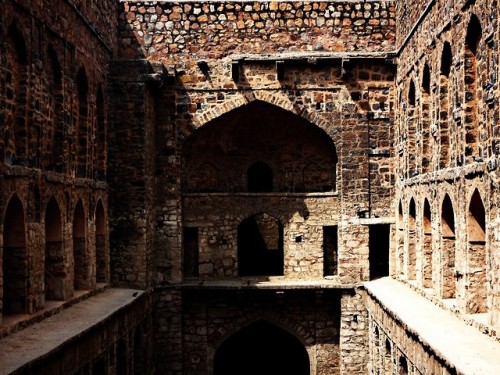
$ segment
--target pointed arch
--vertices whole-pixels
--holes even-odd
[[[416,280],[416,263],[417,259],[416,248],[416,206],[415,201],[412,197],[409,204],[408,219],[408,248],[407,271],[407,276],[409,280]]]
[[[335,190],[337,157],[335,146],[331,137],[321,128],[282,108],[258,100],[219,116],[191,134],[183,144],[182,151],[185,172],[182,183],[184,192],[204,191],[207,187],[203,186],[197,168],[205,163],[210,163],[218,169],[218,192],[269,191],[294,192],[304,190],[302,172],[307,165],[314,163],[321,168],[321,171],[316,170],[314,180],[317,184],[313,188],[323,192]],[[264,173],[266,168],[262,164],[254,165],[260,167],[261,174],[264,178],[249,179],[248,168],[258,162],[268,165],[267,172],[272,166],[272,180],[271,173]],[[263,186],[259,186],[259,180],[264,181]],[[250,186],[246,183],[250,181]]]
[[[4,162],[8,165],[17,164],[26,165],[28,147],[27,105],[28,55],[25,40],[15,24],[11,24],[8,30],[6,41],[6,58],[5,65],[6,69],[10,74],[6,74],[6,108],[11,108],[6,112],[3,126],[4,132],[3,136]]]
[[[76,173],[77,177],[87,177],[88,148],[89,132],[88,116],[89,112],[88,103],[88,96],[89,86],[86,72],[83,66],[77,73],[76,80],[78,107],[76,150]]]
[[[449,82],[449,78],[452,62],[452,52],[450,42],[445,42],[442,49],[439,86],[439,129],[440,149],[439,168],[446,168],[450,166],[450,124],[449,120],[450,116]]]
[[[103,90],[100,84],[97,91],[96,102],[96,122],[97,126],[96,133],[96,172],[98,180],[105,180],[106,174],[106,164],[107,160],[106,143],[107,134],[106,133],[106,121],[105,106]]]
[[[46,300],[64,300],[66,296],[65,288],[67,275],[65,263],[66,263],[64,250],[62,218],[60,209],[57,201],[55,197],[51,197],[47,205],[45,213],[45,294]]]
[[[47,51],[49,67],[47,74],[49,75],[49,91],[51,95],[52,119],[48,135],[49,141],[47,145],[48,162],[47,169],[55,171],[60,173],[63,172],[64,162],[63,154],[64,152],[64,124],[63,101],[63,82],[62,69],[57,54],[52,45],[49,45]]]
[[[284,260],[283,243],[283,225],[278,219],[266,213],[259,213],[248,218],[242,221],[238,228],[238,272],[239,276],[260,276],[283,275]]]
[[[404,249],[405,239],[405,228],[404,221],[403,204],[400,199],[398,207],[398,226],[397,224],[398,229],[397,234],[398,238],[397,247],[397,252],[398,266],[399,270],[398,273],[403,276],[405,269],[404,265],[405,263]]]
[[[261,161],[258,161],[253,164],[247,169],[247,192],[273,192],[273,170],[265,163]]]
[[[73,247],[74,269],[74,290],[80,290],[89,289],[90,285],[89,280],[89,258],[87,252],[86,232],[87,222],[84,208],[81,198],[76,204],[73,217]]]
[[[96,242],[95,246],[96,252],[96,281],[99,283],[104,283],[109,281],[109,258],[107,240],[106,236],[107,230],[105,209],[101,199],[99,199],[96,206],[95,213],[95,230]]]
[[[28,252],[26,238],[26,234],[25,213],[23,205],[17,194],[14,194],[10,199],[5,210],[3,223],[3,256],[2,260],[3,278],[3,314],[20,314],[27,313],[28,286],[29,282],[28,259]]]
[[[486,268],[486,219],[485,208],[479,191],[475,189],[470,201],[468,209],[467,222],[468,247],[467,256],[467,269],[466,276],[467,292],[466,313],[470,314],[479,313],[483,313],[487,311],[487,291]]]
[[[441,298],[455,298],[456,289],[456,285],[454,277],[455,269],[455,251],[456,246],[455,241],[455,216],[452,202],[448,194],[446,194],[443,200],[441,214],[441,256]]]
[[[265,320],[259,320],[239,330],[224,341],[217,349],[214,359],[214,375],[274,373],[291,373],[299,375],[310,375],[310,363],[309,356],[305,347],[295,336],[279,327]]]
[[[418,115],[416,107],[416,90],[414,80],[410,79],[408,91],[408,96],[407,125],[407,137],[408,167],[408,177],[412,177],[417,171],[417,121]]]
[[[422,284],[424,288],[433,288],[432,271],[433,244],[432,229],[432,217],[430,204],[427,198],[425,200],[424,198],[423,221],[422,225],[423,229],[423,244],[422,251],[423,255],[422,260]]]
[[[474,14],[472,14],[467,30],[465,41],[464,62],[464,74],[465,100],[464,104],[465,114],[465,151],[466,161],[471,162],[475,157],[479,156],[479,134],[478,111],[478,74],[477,51],[482,34],[482,28],[478,17]]]
[[[430,171],[431,151],[430,122],[430,105],[431,99],[430,92],[431,76],[429,64],[425,63],[422,74],[422,93],[421,108],[422,130],[421,143],[422,157],[421,161],[422,169],[422,173],[426,173]]]

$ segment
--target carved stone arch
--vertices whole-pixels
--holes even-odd
[[[279,371],[272,371],[276,374],[283,370],[285,373],[310,374],[312,359],[314,352],[310,347],[310,343],[315,341],[314,336],[304,337],[298,334],[297,324],[289,323],[271,316],[258,314],[252,314],[251,318],[244,321],[238,320],[239,325],[231,324],[230,330],[214,344],[213,352],[209,352],[209,362],[213,364],[213,373],[217,375],[239,373],[236,368],[247,359],[247,353],[257,354],[257,358],[246,365],[251,367],[253,362],[260,363],[266,367],[279,365]],[[252,349],[257,348],[264,350],[258,353],[254,350],[240,350],[241,346],[252,345]],[[300,332],[307,332],[306,328],[300,325]],[[258,369],[253,369],[252,373],[263,373]],[[286,345],[285,349],[281,354],[279,349]],[[281,341],[281,345],[276,345],[276,340]],[[257,342],[261,337],[266,341]],[[241,354],[242,358],[232,358]],[[279,364],[273,363],[277,357]],[[264,348],[270,344],[272,348]],[[262,360],[269,355],[268,360]],[[288,369],[283,368],[287,366],[292,367]],[[228,365],[225,361],[230,361]]]
[[[29,313],[28,308],[29,282],[27,235],[25,206],[16,192],[14,192],[7,201],[3,215],[3,242],[2,273],[3,283],[2,310],[3,314]]]
[[[417,217],[416,210],[416,206],[415,199],[412,197],[410,200],[408,212],[408,242],[407,247],[408,251],[407,260],[407,276],[409,280],[415,280],[416,276],[417,248],[416,240],[417,242],[416,225]]]
[[[247,105],[254,101],[262,101],[280,108],[301,117],[315,125],[323,129],[327,129],[328,125],[327,121],[319,116],[316,112],[309,112],[304,109],[301,111],[297,110],[285,95],[274,92],[266,92],[256,91],[251,95],[242,95],[197,113],[193,117],[193,130],[199,128],[225,114],[240,107]]]
[[[467,217],[467,229],[466,276],[466,309],[465,313],[470,314],[483,313],[487,312],[487,294],[488,289],[487,274],[487,254],[486,239],[487,217],[485,207],[479,191],[476,187],[473,192],[468,204]]]
[[[29,58],[28,51],[25,38],[17,26],[16,22],[12,22],[8,29],[5,40],[6,53],[4,59],[4,69],[10,73],[11,78],[6,84],[6,89],[12,93],[12,94],[5,97],[7,103],[10,108],[4,115],[3,127],[4,131],[3,138],[3,156],[5,164],[9,165],[14,164],[26,165],[28,157],[29,133],[26,101],[27,91],[29,83],[28,74],[29,66],[28,62]]]
[[[441,283],[441,289],[440,294],[441,298],[455,298],[456,291],[455,270],[456,255],[455,220],[454,206],[449,194],[447,192],[442,200],[441,211],[441,249],[440,253],[441,259],[441,266],[440,264],[441,275],[440,279]]]

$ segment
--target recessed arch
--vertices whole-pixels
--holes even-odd
[[[283,225],[278,219],[266,213],[260,213],[247,218],[242,221],[238,228],[238,272],[239,276],[260,276],[283,275],[284,260],[283,243]]]
[[[250,166],[247,171],[247,192],[273,192],[273,171],[271,167],[265,163],[261,161],[257,161]]]
[[[109,257],[107,249],[108,249],[106,235],[106,216],[104,206],[100,198],[96,204],[95,215],[95,233],[96,264],[96,281],[100,283],[108,282],[109,276],[108,278],[109,270],[108,261]]]
[[[105,180],[106,174],[106,163],[107,159],[106,146],[106,121],[105,106],[103,90],[100,84],[97,91],[96,100],[96,126],[97,124],[96,133],[96,176],[98,180]]]
[[[283,373],[301,375],[310,375],[310,363],[309,356],[302,342],[290,333],[275,325],[265,320],[259,320],[239,330],[224,341],[217,349],[214,359],[214,375],[227,375],[240,374],[244,375],[257,374],[269,375]]]
[[[65,281],[67,276],[65,255],[64,250],[62,218],[60,209],[57,201],[55,197],[51,197],[47,205],[45,213],[45,294],[46,300],[64,300],[66,296],[65,293]]]
[[[49,67],[47,74],[49,75],[49,91],[51,94],[51,98],[53,114],[53,122],[52,122],[49,136],[50,140],[47,152],[50,156],[48,157],[49,163],[46,168],[60,173],[64,171],[64,123],[63,100],[63,77],[62,70],[57,53],[51,44],[49,45],[47,51]]]
[[[211,163],[217,170],[217,192],[244,192],[250,190],[285,192],[310,191],[334,191],[336,187],[336,176],[337,154],[332,138],[320,127],[291,112],[263,101],[257,100],[232,110],[212,120],[193,132],[183,143],[182,152],[184,171],[182,186],[184,192],[202,192],[208,189],[213,190],[204,177],[198,173],[198,166]],[[252,183],[252,178],[249,179],[249,167],[259,162],[272,169],[272,190],[269,177],[271,173],[257,173],[257,183]],[[318,168],[309,170],[307,175],[308,181],[315,181],[314,185],[304,186],[303,170],[313,162]],[[264,187],[258,186],[264,180]]]
[[[445,42],[442,49],[439,83],[439,110],[438,114],[439,126],[439,145],[440,149],[439,168],[445,168],[450,166],[450,119],[449,78],[452,62],[452,52],[450,42]]]
[[[400,199],[398,207],[398,220],[397,225],[398,229],[397,234],[397,249],[398,269],[399,267],[398,273],[403,276],[405,268],[404,266],[405,258],[404,254],[405,234],[405,230],[403,208],[403,203]]]
[[[424,200],[422,221],[423,233],[422,262],[422,284],[424,288],[433,288],[432,271],[433,244],[432,229],[432,217],[430,204],[427,198]]]
[[[455,216],[452,202],[448,194],[446,194],[443,200],[441,214],[441,256],[441,264],[440,268],[441,272],[441,298],[455,298],[456,284],[454,276],[455,270]]]
[[[407,276],[409,280],[415,280],[416,278],[416,223],[416,206],[415,201],[412,197],[409,204],[408,219],[408,245]]]
[[[23,204],[16,193],[10,199],[6,207],[4,216],[3,235],[3,257],[2,261],[3,273],[3,314],[22,314],[27,312],[28,284],[29,280],[28,261],[28,254],[26,240],[26,235],[25,214]]]
[[[4,163],[8,165],[17,164],[26,165],[27,157],[28,129],[27,124],[27,111],[26,100],[28,80],[28,55],[25,40],[23,36],[14,23],[9,27],[5,41],[6,51],[5,60],[3,64],[7,72],[5,81],[6,89],[5,102],[7,110],[5,111],[3,124],[4,134],[3,133],[4,141]]]
[[[80,290],[87,289],[90,287],[88,275],[89,275],[89,258],[87,253],[86,232],[87,221],[83,204],[81,198],[76,204],[73,217],[73,247],[74,269],[74,290]]]
[[[466,115],[464,120],[465,130],[465,154],[467,162],[472,162],[476,156],[479,156],[479,131],[478,108],[478,91],[479,87],[478,80],[479,79],[478,72],[477,51],[482,34],[482,27],[476,15],[472,14],[467,30],[465,41],[464,62],[464,86],[465,90],[464,104],[464,108]]]
[[[475,189],[469,204],[467,218],[467,232],[468,238],[466,282],[467,286],[466,305],[466,313],[471,314],[487,312],[487,291],[486,268],[486,216],[484,204],[479,191]]]
[[[408,95],[408,102],[410,106],[415,106],[416,102],[416,90],[414,81],[411,79],[409,84]]]
[[[89,86],[86,72],[84,67],[79,69],[76,78],[76,83],[78,106],[78,110],[76,142],[76,173],[77,177],[87,177],[88,145],[89,130],[88,121],[88,96]]]

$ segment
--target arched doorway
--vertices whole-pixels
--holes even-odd
[[[416,280],[416,264],[417,260],[416,251],[416,207],[413,197],[410,201],[409,209],[408,226],[408,261],[407,276],[409,280]]]
[[[304,346],[295,336],[272,324],[263,320],[259,320],[240,330],[226,340],[217,350],[214,360],[214,375],[256,375],[274,375],[278,374],[299,375],[308,375],[310,371],[310,364],[308,354]]]
[[[476,189],[473,194],[469,205],[467,220],[468,247],[467,256],[467,295],[466,314],[483,313],[487,311],[487,295],[486,272],[486,220],[485,209],[479,191]]]
[[[455,218],[452,203],[450,197],[446,194],[442,206],[441,231],[442,236],[441,249],[441,270],[442,274],[441,297],[445,299],[450,298],[455,298],[456,284],[454,276],[455,268]]]
[[[260,276],[283,275],[283,227],[279,220],[265,213],[261,213],[248,218],[242,222],[238,228],[238,262],[239,276]]]
[[[106,238],[106,227],[105,214],[104,207],[101,200],[99,200],[96,207],[95,216],[95,228],[96,232],[95,236],[96,244],[95,242],[96,256],[96,274],[97,282],[104,283],[108,281],[108,260]]]
[[[26,243],[26,235],[24,209],[21,201],[16,194],[10,200],[7,206],[4,218],[3,239],[3,309],[3,314],[21,314],[26,313],[28,289],[28,257]]]
[[[61,212],[57,202],[53,196],[49,201],[46,209],[45,218],[45,234],[46,238],[45,255],[45,298],[48,300],[65,300],[64,281],[66,278],[66,273],[65,260],[63,246],[63,238]]]
[[[86,244],[86,224],[85,213],[82,202],[80,199],[75,207],[73,225],[73,245],[74,267],[74,290],[81,290],[90,288],[88,277],[88,260]]]

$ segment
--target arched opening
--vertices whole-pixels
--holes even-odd
[[[28,270],[28,257],[26,243],[26,233],[24,209],[22,203],[16,194],[10,200],[7,206],[4,217],[3,238],[3,260],[2,264],[3,270],[3,314],[22,314],[27,312],[27,302],[29,277]]]
[[[479,133],[477,93],[478,86],[477,48],[481,39],[482,29],[477,16],[473,14],[467,28],[467,34],[465,38],[464,66],[465,100],[464,104],[465,114],[465,155],[468,162],[473,161],[474,157],[479,156]]]
[[[216,351],[214,361],[214,375],[252,375],[256,374],[265,375],[285,374],[306,375],[310,374],[310,363],[308,354],[304,346],[295,336],[264,320],[259,320],[240,330],[227,339]]]
[[[45,296],[46,300],[64,300],[66,296],[65,289],[65,282],[67,275],[63,244],[63,235],[61,213],[57,200],[53,196],[48,202],[45,215],[45,277]]]
[[[455,298],[456,286],[454,277],[455,269],[455,219],[453,207],[451,200],[448,194],[444,198],[442,206],[441,227],[442,236],[441,245],[441,297],[445,299],[450,298]]]
[[[247,175],[247,188],[248,192],[273,192],[273,172],[271,168],[266,164],[260,161],[255,163],[248,168]]]
[[[399,369],[398,374],[401,375],[408,375],[408,364],[406,359],[404,356],[400,356],[399,361]]]
[[[73,229],[73,245],[74,267],[74,289],[79,290],[90,289],[89,274],[89,261],[87,253],[86,238],[86,220],[85,213],[82,201],[79,200],[74,210]]]
[[[211,121],[193,132],[184,143],[182,150],[185,174],[183,175],[182,188],[184,192],[204,192],[208,191],[227,192],[295,192],[334,191],[336,187],[336,172],[337,156],[335,146],[330,136],[322,129],[303,118],[281,108],[262,101],[255,101],[231,111]],[[208,163],[214,168],[208,170],[200,174],[198,169]]]
[[[64,123],[63,100],[62,69],[55,51],[52,46],[48,46],[48,59],[50,66],[48,73],[50,75],[49,82],[49,91],[51,94],[51,105],[53,112],[53,121],[49,130],[48,137],[50,141],[47,145],[48,162],[47,169],[56,171],[60,173],[63,172],[64,161],[63,157],[64,147]]]
[[[403,206],[401,200],[398,207],[398,216],[397,229],[398,227],[397,235],[398,239],[397,240],[397,252],[399,271],[399,275],[404,275],[405,266],[404,268],[405,260],[404,254],[405,236],[405,230],[403,212]]]
[[[393,374],[392,370],[393,366],[392,361],[392,346],[388,338],[385,341],[385,348],[383,362],[383,374],[386,375],[391,375]]]
[[[422,129],[421,143],[422,155],[421,163],[422,165],[422,172],[425,173],[429,172],[430,162],[431,159],[430,132],[430,69],[427,63],[424,66],[422,76],[422,96],[421,107]]]
[[[452,57],[451,45],[447,42],[445,42],[443,48],[441,59],[441,63],[439,87],[439,127],[440,151],[439,168],[446,168],[450,166],[450,131],[449,120],[450,116],[449,95],[449,77],[451,69]]]
[[[265,213],[260,213],[244,220],[238,227],[238,272],[240,276],[260,276],[283,275],[283,268],[284,264],[283,255],[283,227],[279,220]]]
[[[100,283],[108,282],[108,273],[109,275],[108,266],[108,257],[106,235],[106,219],[104,207],[101,200],[99,200],[96,207],[95,216],[95,237],[96,242],[95,246],[96,252],[96,281]]]
[[[422,250],[423,254],[422,265],[422,283],[424,288],[433,288],[432,275],[432,259],[433,255],[432,234],[432,221],[431,210],[429,202],[426,198],[424,201],[423,220],[423,245]]]
[[[97,134],[96,139],[97,143],[96,158],[97,176],[96,176],[98,180],[105,180],[106,174],[106,127],[105,108],[103,91],[100,85],[97,92],[96,103],[96,114]]]
[[[470,203],[467,218],[468,249],[467,256],[467,278],[466,282],[467,286],[467,294],[466,313],[471,314],[487,312],[487,293],[486,270],[486,220],[485,209],[479,191],[476,189],[473,194]]]
[[[408,99],[409,104],[407,112],[407,129],[408,133],[407,138],[408,166],[408,170],[409,176],[407,177],[412,177],[417,171],[416,159],[417,157],[417,118],[418,116],[415,104],[416,104],[416,92],[415,85],[413,79],[409,82]]]
[[[27,137],[28,133],[26,108],[27,98],[28,55],[24,38],[14,24],[9,27],[5,45],[6,45],[5,68],[7,71],[5,75],[5,108],[9,109],[5,112],[3,124],[4,132],[4,163],[8,165],[17,164],[25,164],[27,156]]]
[[[408,268],[407,275],[409,280],[416,280],[416,218],[416,211],[415,202],[413,198],[410,201],[409,209],[408,226]]]
[[[474,157],[479,156],[479,133],[477,93],[478,89],[478,77],[477,54],[477,50],[482,33],[482,28],[476,15],[473,14],[469,23],[465,41],[464,64],[465,101],[464,105],[465,113],[465,129],[466,135],[465,155],[468,162],[472,162]]]
[[[77,159],[76,164],[76,173],[77,177],[87,177],[87,164],[88,142],[89,133],[88,132],[88,82],[86,73],[84,68],[81,68],[78,72],[76,79],[78,105],[77,136],[76,143],[76,155]]]

